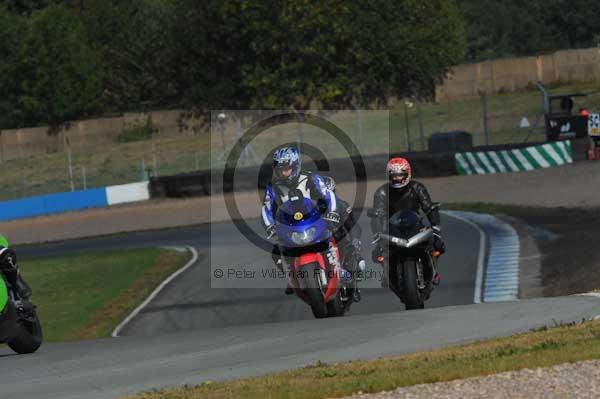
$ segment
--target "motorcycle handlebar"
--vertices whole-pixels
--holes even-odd
[[[405,239],[389,235],[389,234],[380,233],[378,236],[379,239],[382,239],[402,248],[411,248],[431,238],[433,234],[433,230],[431,228],[427,228],[427,229],[419,233],[408,239]]]

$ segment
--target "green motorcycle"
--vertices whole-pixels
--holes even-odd
[[[28,298],[18,298],[14,293],[4,275],[0,272],[0,343],[6,343],[11,349],[20,354],[26,354],[35,352],[40,346],[43,340],[41,325],[35,307]],[[4,237],[0,236],[0,247],[8,248],[8,243]]]

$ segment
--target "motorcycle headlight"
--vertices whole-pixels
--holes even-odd
[[[291,239],[295,244],[302,245],[308,244],[312,242],[315,237],[317,230],[314,226],[302,232],[292,232],[290,236]]]

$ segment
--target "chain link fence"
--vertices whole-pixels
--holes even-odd
[[[428,151],[428,139],[432,134],[448,132],[463,131],[472,135],[474,146],[513,144],[545,140],[545,125],[542,98],[538,92],[530,91],[490,97],[482,95],[481,98],[444,104],[433,104],[404,101],[400,103],[394,114],[396,121],[393,126],[396,146],[403,151]]]
[[[143,181],[154,175],[168,175],[209,168],[208,150],[210,138],[207,132],[191,135],[182,135],[171,137],[156,136],[151,139],[136,142],[107,144],[95,146],[73,146],[53,153],[16,159],[2,163],[2,174],[0,178],[0,200],[7,200],[51,193],[79,190]]]
[[[224,165],[228,153],[239,138],[260,116],[250,115],[253,111],[241,112],[237,115],[231,113],[221,120],[213,119],[211,126],[180,131],[171,130],[167,133],[155,133],[127,142],[114,141],[106,143],[79,143],[75,145],[60,146],[47,153],[1,161],[0,200],[8,200],[44,194],[77,190],[142,181],[151,176],[162,176],[208,169]],[[437,132],[465,131],[472,135],[474,146],[509,144],[545,141],[545,125],[541,92],[532,90],[444,104],[419,103],[412,101],[400,101],[385,118],[370,111],[315,111],[319,115],[328,119],[345,132],[355,144],[361,156],[411,151],[428,151],[428,137]],[[289,123],[275,128],[267,134],[257,138],[247,152],[240,166],[261,164],[277,138],[288,137],[292,141],[302,142],[304,137],[319,134],[317,127],[296,123]],[[318,141],[319,148],[330,157],[348,157],[331,139],[323,135]],[[578,98],[574,108],[585,106],[592,110],[600,108],[600,96]],[[19,152],[18,147],[9,150]]]

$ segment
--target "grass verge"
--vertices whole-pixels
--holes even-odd
[[[419,109],[415,107],[405,110],[403,103],[391,108],[389,117],[376,113],[363,112],[361,122],[354,113],[342,112],[331,120],[349,136],[360,150],[361,155],[377,154],[388,150],[392,152],[412,150],[419,151],[426,147],[428,138],[432,133],[459,130],[463,130],[474,134],[474,145],[515,143],[545,140],[540,92],[533,89],[493,96],[488,99],[488,118],[489,138],[483,135],[482,104],[480,99],[471,99],[447,103],[423,103]],[[143,180],[142,161],[145,169],[155,169],[159,176],[186,172],[213,167],[224,151],[223,145],[229,148],[238,140],[233,124],[229,124],[223,134],[222,144],[220,135],[212,135],[206,130],[193,135],[182,134],[178,131],[166,131],[151,139],[122,143],[72,146],[72,162],[75,188],[94,187],[128,183]],[[68,155],[62,150],[54,153],[42,154],[3,163],[3,175],[0,181],[0,200],[16,199],[37,195],[70,190]],[[253,148],[261,157],[265,155],[264,151],[271,151],[275,142],[297,142],[300,135],[303,141],[315,144],[330,158],[347,156],[338,143],[334,143],[319,129],[304,125],[301,131],[295,124],[285,124],[269,130],[269,134],[261,134],[253,143]],[[584,105],[595,111],[600,111],[600,83],[554,86],[550,93],[587,92],[589,96],[576,99],[575,110]],[[523,117],[528,117],[531,124],[538,123],[533,132],[518,127]],[[17,153],[22,150],[16,145],[4,150]]]
[[[526,333],[504,338],[483,341],[471,344],[453,346],[444,349],[396,357],[329,365],[321,362],[305,368],[260,377],[220,383],[207,382],[197,386],[188,386],[177,389],[144,393],[126,397],[132,399],[258,398],[326,398],[347,396],[360,391],[364,393],[386,391],[401,387],[491,374],[525,368],[546,367],[562,363],[600,358],[600,322],[585,322],[565,325],[550,329],[545,327]]]
[[[107,337],[115,326],[131,311],[148,296],[155,287],[170,274],[184,265],[190,254],[153,248],[149,249],[120,250],[79,254],[39,259],[23,262],[21,266],[23,275],[34,291],[32,299],[37,306],[44,333],[45,341],[61,341]]]

